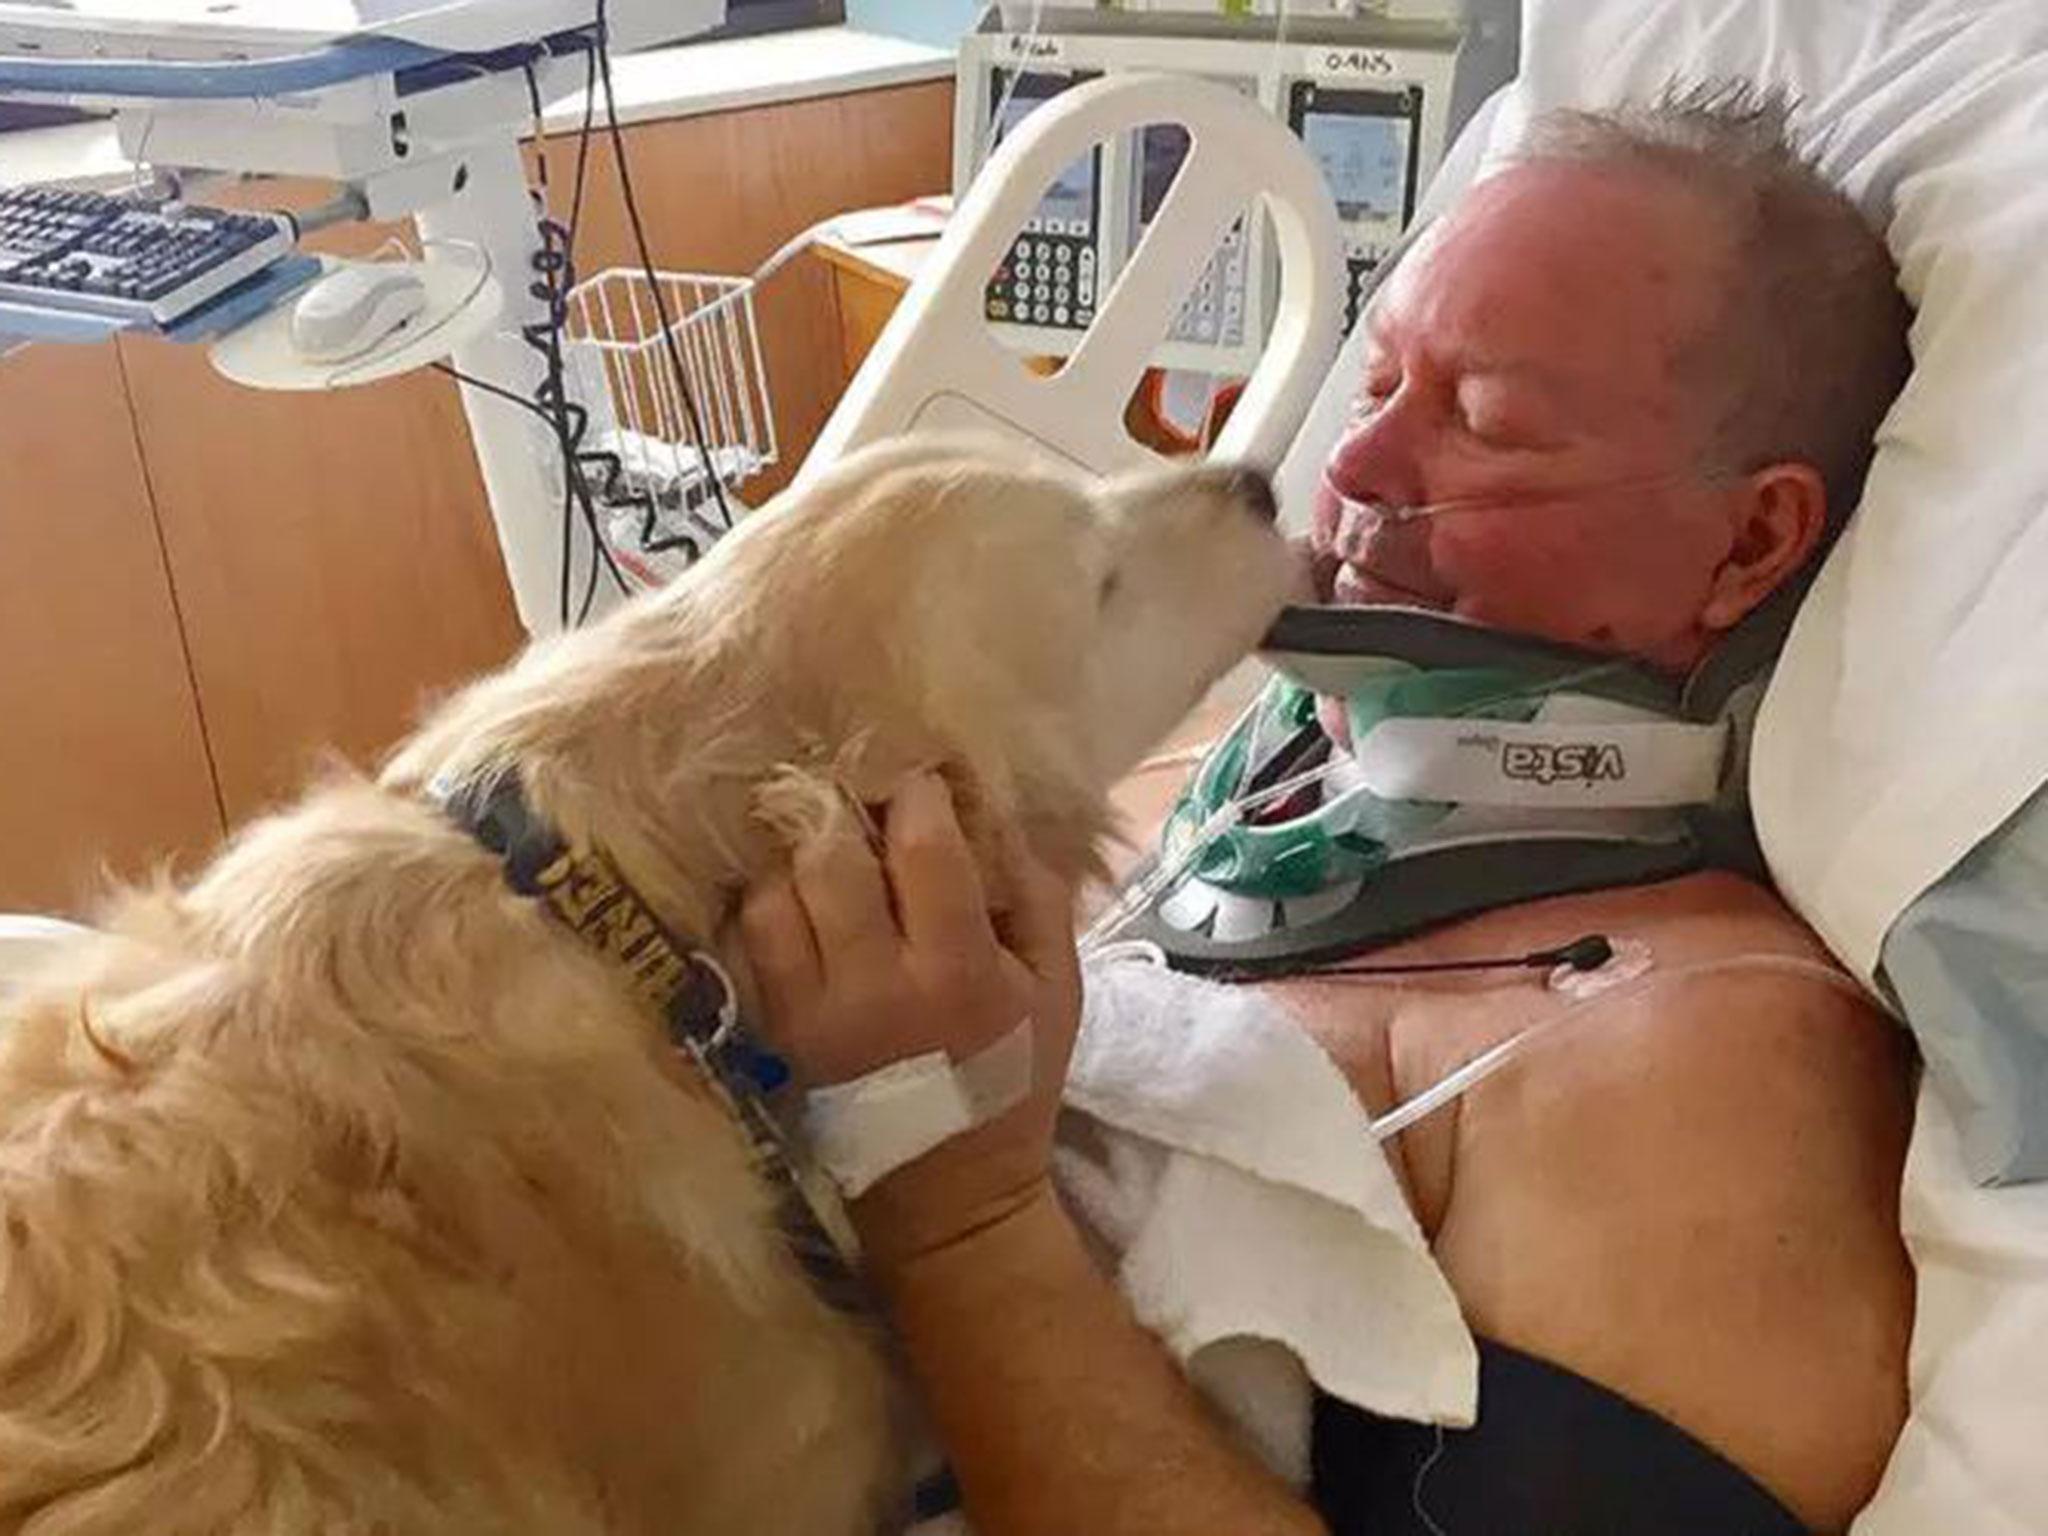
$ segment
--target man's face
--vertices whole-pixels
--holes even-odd
[[[1714,579],[1739,538],[1724,495],[1700,465],[1710,419],[1699,389],[1679,375],[1681,353],[1711,325],[1728,241],[1688,192],[1638,173],[1564,164],[1515,167],[1485,182],[1393,276],[1372,307],[1357,416],[1328,463],[1312,536],[1317,553],[1335,564],[1332,601],[1429,606],[1493,626],[1641,658],[1673,671],[1690,667],[1714,637],[1704,617]],[[1342,511],[1342,499],[1402,507],[1458,502],[1459,510],[1397,522]]]

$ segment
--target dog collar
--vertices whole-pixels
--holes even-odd
[[[508,884],[518,894],[539,900],[552,915],[624,974],[632,990],[658,1010],[677,1048],[720,1054],[739,1039],[737,996],[729,976],[712,955],[680,945],[606,855],[594,849],[575,849],[531,809],[515,774],[446,787],[438,782],[429,792],[446,815],[502,861]],[[760,1084],[769,1090],[780,1085],[780,1079]]]
[[[631,990],[659,1013],[672,1044],[690,1060],[746,1136],[757,1168],[779,1193],[784,1234],[825,1298],[850,1310],[863,1310],[845,1258],[851,1243],[841,1237],[836,1207],[806,1179],[767,1097],[790,1078],[786,1063],[754,1043],[740,1021],[737,994],[727,971],[712,955],[679,942],[609,858],[596,848],[575,848],[529,805],[516,771],[483,781],[433,781],[427,798],[501,862],[508,885],[518,894],[533,899],[622,974]]]

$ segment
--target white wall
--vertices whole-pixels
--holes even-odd
[[[894,34],[937,46],[952,47],[982,9],[981,0],[845,0],[848,24],[872,31]]]

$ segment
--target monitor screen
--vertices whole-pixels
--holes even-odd
[[[1139,211],[1140,225],[1150,224],[1186,157],[1190,141],[1185,128],[1172,124],[1154,124],[1143,130],[1141,141],[1141,165]]]
[[[1139,136],[1139,195],[1138,222],[1149,227],[1190,149],[1190,136],[1183,126],[1171,123],[1155,123],[1143,129]],[[1256,98],[1256,82],[1233,77],[1218,80],[1248,98]]]
[[[1069,221],[1093,227],[1096,157],[1092,152],[1066,166],[1047,191],[1039,206],[1040,217]],[[1065,75],[1025,74],[1011,77],[1014,83],[998,83],[995,142],[999,142],[1041,104],[1078,82]]]
[[[1302,139],[1318,163],[1344,221],[1385,217],[1399,222],[1405,215],[1412,124],[1407,117],[1374,116],[1311,110],[1303,118]]]

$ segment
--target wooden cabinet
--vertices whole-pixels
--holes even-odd
[[[142,445],[226,819],[231,827],[292,792],[327,751],[367,765],[406,730],[426,695],[512,656],[521,641],[455,385],[438,374],[415,374],[375,387],[302,396],[245,390],[219,377],[195,350],[142,340],[123,344],[138,439]],[[230,430],[193,431],[195,419],[230,423]]]
[[[120,355],[112,348],[43,347],[0,362],[0,910],[77,911],[106,865],[134,877],[162,861],[199,854],[216,840],[223,826],[171,583],[124,389]]]
[[[829,269],[838,321],[842,365],[849,381],[873,348],[905,293],[938,244],[936,236],[888,242],[856,249],[830,240],[818,246],[818,254]]]
[[[329,752],[367,766],[407,729],[423,699],[507,658],[521,641],[455,387],[433,373],[313,398],[246,392],[216,377],[202,354],[146,340],[115,347],[35,349],[0,363],[0,909],[79,910],[102,870],[133,879],[161,858],[196,859],[227,829],[292,792]],[[747,272],[794,233],[835,212],[941,190],[948,184],[951,84],[933,82],[628,127],[628,150],[656,261],[667,268]],[[758,311],[783,460],[744,489],[758,502],[792,474],[846,384],[830,285],[817,263],[795,262],[763,286]],[[594,148],[578,257],[583,274],[635,261],[608,145]],[[561,204],[573,172],[574,140],[554,140],[550,168]],[[357,227],[334,235],[345,249],[372,250],[385,232]],[[258,201],[289,189],[250,188]]]

